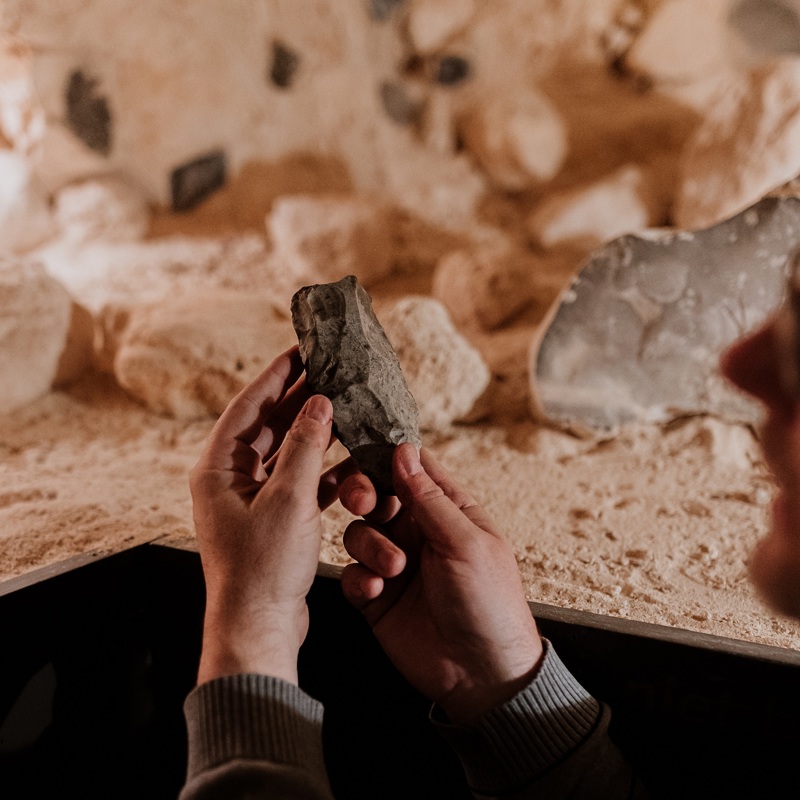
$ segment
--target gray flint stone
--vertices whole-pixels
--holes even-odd
[[[332,401],[334,431],[360,468],[372,481],[381,494],[394,494],[392,479],[392,454],[398,443],[410,442],[419,448],[421,444],[417,405],[407,386],[394,350],[372,309],[371,298],[352,275],[335,282],[302,287],[292,298],[291,311],[309,386],[313,392],[325,395]]]
[[[719,356],[729,344],[763,322],[780,304],[785,291],[790,258],[800,243],[800,199],[767,197],[735,217],[698,232],[655,232],[621,237],[595,252],[562,298],[549,326],[531,350],[532,389],[536,411],[570,428],[605,432],[632,421],[664,421],[684,414],[712,413],[733,421],[757,422],[761,408],[729,385],[719,372]]]

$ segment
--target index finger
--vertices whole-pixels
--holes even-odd
[[[204,469],[230,469],[235,467],[235,455],[245,445],[251,448],[258,438],[264,439],[263,429],[270,413],[299,379],[303,369],[298,347],[294,346],[279,356],[255,379],[233,399],[215,424],[200,463]]]

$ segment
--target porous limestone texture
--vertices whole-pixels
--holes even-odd
[[[674,207],[674,222],[679,227],[687,229],[703,228],[718,222],[754,203],[769,191],[800,174],[800,59],[783,59],[764,64],[718,95],[708,107],[705,120],[687,145],[681,169],[681,179]]]
[[[407,386],[395,351],[374,314],[370,297],[353,276],[347,276],[338,282],[304,287],[292,297],[292,319],[297,335],[309,385],[313,391],[324,395],[332,401],[334,430],[360,468],[372,481],[380,493],[393,494],[392,457],[395,447],[404,441],[421,446],[417,405]]]
[[[433,275],[432,296],[445,305],[456,325],[492,330],[502,325],[533,301],[534,293],[534,277],[541,266],[540,260],[523,249],[504,241],[497,243],[452,251],[438,261]]]
[[[48,275],[40,264],[4,258],[0,260],[0,412],[7,413],[23,406],[48,392],[56,376],[61,355],[65,347],[72,309],[72,299],[64,287]]]
[[[465,145],[486,172],[490,180],[501,189],[515,191],[534,186],[553,178],[561,167],[567,154],[567,132],[559,114],[543,94],[532,89],[489,98],[465,114],[460,130]]]
[[[364,197],[341,195],[285,196],[277,199],[266,221],[267,231],[274,249],[274,258],[285,264],[298,284],[313,282],[333,282],[353,273],[366,286],[386,276],[392,268],[393,245],[389,210],[381,203]]]
[[[55,194],[53,203],[55,220],[65,238],[77,242],[87,242],[99,239],[110,242],[142,239],[149,227],[150,213],[144,194],[130,183],[118,176],[109,175],[67,185]]]
[[[760,408],[731,387],[718,372],[719,358],[725,347],[763,321],[778,306],[784,293],[789,259],[800,239],[800,199],[767,198],[734,218],[699,233],[666,232],[648,237],[625,236],[595,252],[558,304],[551,322],[531,348],[530,372],[536,411],[575,429],[610,430],[632,421],[664,421],[681,414],[710,413],[751,424],[759,419]]]
[[[401,299],[383,315],[384,328],[394,347],[411,390],[417,401],[421,429],[434,431],[443,430],[469,414],[478,399],[489,386],[490,372],[481,356],[455,328],[444,305],[433,298],[412,296]]]
[[[267,298],[260,294],[217,290],[213,292],[198,291],[132,310],[114,359],[114,373],[120,385],[132,396],[154,411],[182,419],[191,419],[221,413],[235,394],[249,382],[279,354],[294,344],[294,334],[288,317],[279,315]]]
[[[642,170],[630,164],[593,184],[547,195],[526,220],[531,241],[544,248],[569,244],[593,247],[626,233],[632,233],[656,224],[654,203],[648,190]]]

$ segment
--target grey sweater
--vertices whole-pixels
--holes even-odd
[[[468,726],[451,725],[437,706],[431,710],[431,722],[458,754],[474,796],[481,798],[503,797],[512,800],[527,798],[645,798],[645,794],[624,758],[608,738],[609,711],[584,690],[562,663],[549,643],[545,643],[545,656],[533,681],[512,699]],[[222,677],[199,686],[188,695],[184,708],[189,736],[188,776],[179,800],[209,800],[217,798],[309,798],[332,799],[323,759],[321,729],[324,708],[298,687],[275,677],[247,674]]]

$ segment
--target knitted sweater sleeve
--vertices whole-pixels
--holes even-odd
[[[218,678],[195,688],[186,699],[184,710],[189,736],[187,779],[179,800],[206,800],[268,797],[272,800],[331,800],[332,796],[324,766],[321,734],[323,710],[321,705],[295,685],[274,677],[252,674],[243,674]]]
[[[631,767],[610,739],[608,733],[610,710],[591,696],[568,671],[549,642],[545,642],[545,653],[539,670],[530,684],[505,704],[488,712],[472,725],[458,726],[449,723],[441,709],[435,706],[431,712],[431,721],[456,752],[462,763],[469,785],[476,798],[503,798],[507,800],[566,798],[573,800],[604,799],[644,800],[647,796]]]

